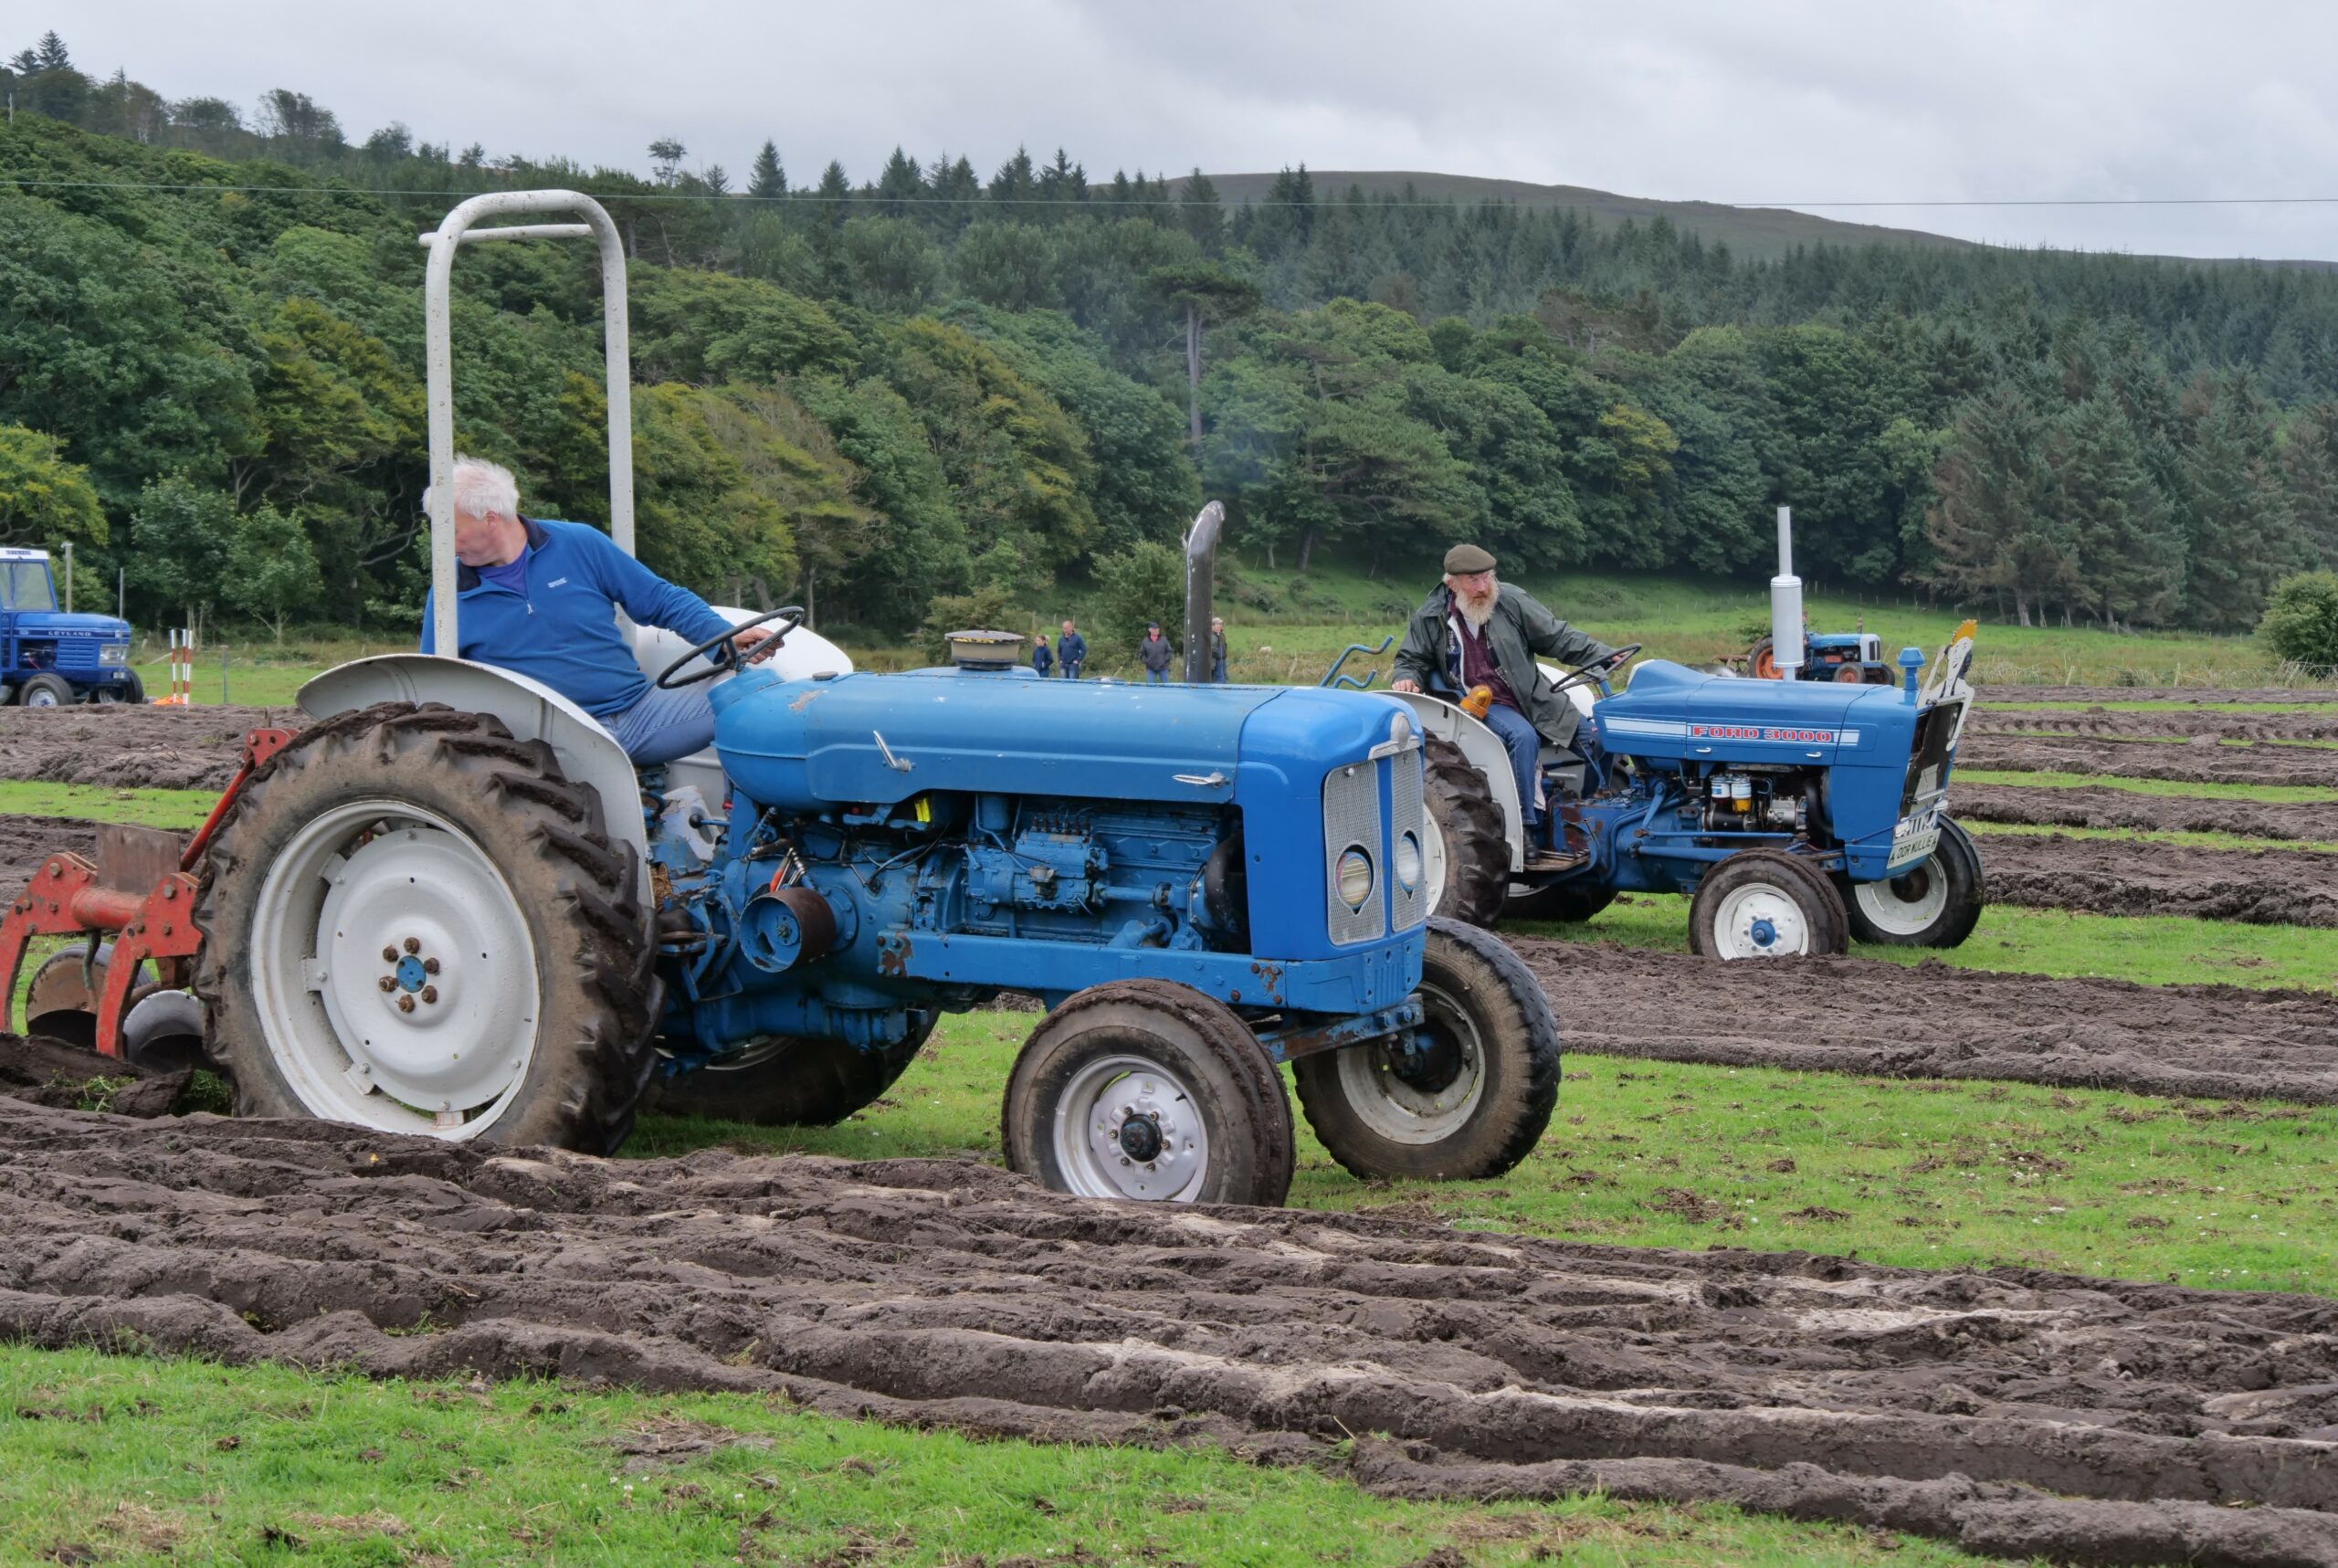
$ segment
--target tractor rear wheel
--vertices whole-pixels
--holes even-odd
[[[1756,640],[1752,646],[1747,656],[1747,673],[1751,678],[1780,679],[1782,673],[1775,658],[1773,637],[1765,636]]]
[[[1802,858],[1775,848],[1753,848],[1729,856],[1708,872],[1697,888],[1690,908],[1690,945],[1699,955],[1732,960],[1841,954],[1848,947],[1848,917],[1842,898],[1827,877]]]
[[[1424,814],[1425,817],[1424,866],[1429,913],[1473,925],[1489,927],[1500,917],[1510,880],[1511,854],[1500,811],[1485,778],[1454,742],[1431,737],[1425,743]]]
[[[381,1131],[611,1152],[625,1140],[655,1062],[650,1031],[661,996],[634,854],[609,837],[597,793],[565,778],[549,745],[514,741],[498,719],[429,704],[386,703],[338,716],[303,732],[252,776],[208,852],[195,910],[205,938],[195,978],[211,1052],[234,1079],[237,1114],[323,1118]]]
[[[1485,1179],[1509,1171],[1534,1148],[1554,1110],[1560,1078],[1561,1040],[1549,1001],[1531,971],[1500,938],[1472,927],[1433,919],[1426,941],[1420,992],[1426,1020],[1410,1037],[1385,1038],[1301,1058],[1292,1065],[1301,1102],[1311,1128],[1339,1163],[1361,1179]]]
[[[752,1040],[739,1050],[665,1082],[653,1096],[658,1112],[773,1126],[831,1126],[871,1103],[898,1079],[931,1034],[940,1015],[927,1010],[912,1011],[909,1033],[901,1042],[863,1050],[844,1040],[822,1037],[771,1036]]]
[[[1932,856],[1889,879],[1860,883],[1838,879],[1847,905],[1850,934],[1859,941],[1894,945],[1947,948],[1959,945],[1971,934],[1985,904],[1985,883],[1977,847],[1962,826],[1943,817],[1939,842]]]
[[[1007,1165],[1054,1190],[1090,1197],[1280,1206],[1287,1198],[1295,1166],[1295,1141],[1289,1102],[1280,1076],[1245,1024],[1227,1006],[1189,987],[1154,980],[1125,980],[1094,985],[1069,997],[1034,1029],[1014,1065],[1004,1099],[1001,1126]]]

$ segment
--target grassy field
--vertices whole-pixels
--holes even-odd
[[[190,829],[199,826],[219,797],[217,792],[204,790],[125,789],[33,781],[0,780],[0,814],[73,817],[165,828]]]
[[[1266,1470],[1221,1454],[1060,1447],[914,1432],[809,1415],[773,1398],[584,1393],[549,1384],[418,1384],[0,1346],[0,1556],[12,1563],[300,1563],[382,1565],[467,1563],[753,1563],[814,1566],[1011,1563],[1409,1565],[1445,1547],[1476,1568],[1550,1562],[1609,1566],[1944,1564],[1979,1562],[1939,1544],[1887,1532],[1747,1516],[1725,1508],[1664,1508],[1585,1498],[1540,1506],[1383,1502],[1311,1470]],[[701,1438],[712,1450],[670,1462],[627,1458],[649,1439]]]

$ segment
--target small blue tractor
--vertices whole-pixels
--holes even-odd
[[[1973,694],[1968,678],[1975,626],[1968,621],[1929,668],[1917,648],[1901,652],[1897,683],[1743,679],[1653,658],[1638,663],[1620,695],[1607,684],[1638,647],[1573,673],[1542,666],[1540,677],[1576,704],[1598,745],[1574,752],[1543,748],[1542,844],[1527,842],[1516,784],[1501,740],[1448,689],[1406,696],[1426,734],[1432,906],[1439,915],[1487,926],[1504,917],[1587,921],[1627,890],[1690,893],[1691,949],[1723,960],[1843,952],[1849,939],[1903,945],[1954,947],[1969,936],[1985,902],[1983,866],[1969,834],[1946,816],[1946,786]],[[1781,574],[1772,583],[1775,626],[1801,626],[1800,583],[1791,574],[1789,519],[1781,509]],[[1531,849],[1548,850],[1564,868],[1531,873],[1524,868]]]
[[[1055,1189],[1103,1198],[1280,1204],[1292,1178],[1295,1138],[1280,1064],[1289,1063],[1307,1120],[1335,1159],[1366,1177],[1481,1178],[1510,1169],[1540,1138],[1556,1102],[1560,1042],[1547,999],[1520,959],[1485,931],[1429,918],[1421,731],[1404,704],[1373,693],[1037,679],[1011,634],[964,634],[949,668],[891,676],[858,672],[788,608],[740,618],[780,626],[776,656],[739,668],[721,638],[691,649],[641,637],[635,654],[661,687],[718,679],[714,746],[643,774],[600,724],[553,690],[498,668],[419,654],[381,655],[325,672],[300,693],[308,730],[255,732],[231,802],[143,899],[106,889],[98,868],[58,854],[0,927],[0,995],[32,933],[111,929],[113,964],[190,960],[205,1047],[233,1077],[238,1110],[500,1143],[612,1150],[652,1092],[669,1108],[772,1122],[837,1121],[884,1092],[945,1014],[1020,993],[1044,1006],[1003,1088],[1006,1160]],[[436,647],[455,647],[448,273],[462,243],[584,233],[600,240],[607,305],[612,537],[632,548],[623,246],[597,203],[557,191],[472,197],[427,239]],[[551,208],[582,215],[584,225],[469,228],[480,216]],[[90,1030],[101,1047],[122,1035],[110,1016]]]
[[[60,611],[47,552],[40,549],[0,548],[0,706],[17,701],[31,707],[51,707],[83,702],[143,702],[141,679],[129,665],[131,628],[126,622],[111,616]]]

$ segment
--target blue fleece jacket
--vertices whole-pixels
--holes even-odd
[[[730,624],[694,594],[663,580],[620,550],[607,535],[586,524],[522,518],[528,542],[518,563],[525,566],[524,593],[485,581],[472,567],[458,568],[458,606],[460,656],[540,680],[600,719],[621,713],[641,700],[648,687],[614,616],[619,605],[637,623],[669,629],[694,643],[727,633]],[[433,605],[425,599],[420,651],[435,653]]]

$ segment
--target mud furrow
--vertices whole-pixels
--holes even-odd
[[[2106,704],[2117,702],[2158,701],[2190,703],[2240,703],[2275,707],[2338,702],[2338,686],[2312,686],[2246,689],[2207,688],[2137,688],[2024,685],[2007,684],[1981,688],[1977,695],[1982,705],[2016,703],[2077,702]]]
[[[621,1165],[535,1150],[521,1155],[288,1122],[136,1122],[0,1101],[0,1333],[42,1344],[118,1343],[125,1331],[158,1350],[361,1368],[383,1375],[547,1373],[662,1389],[780,1389],[835,1412],[1076,1440],[1239,1443],[1271,1458],[1338,1465],[1347,1433],[1385,1432],[1353,1462],[1359,1481],[1392,1492],[1551,1496],[1611,1479],[1651,1497],[1731,1499],[1787,1513],[1850,1518],[2078,1561],[2128,1561],[2136,1540],[2245,1563],[2338,1561],[2338,1303],[2006,1271],[1934,1274],[1793,1254],[1685,1254],[1472,1235],[1336,1214],[1083,1204],[974,1163],[697,1155]]]
[[[2338,806],[2323,804],[2211,800],[2200,797],[2149,795],[2106,786],[2062,788],[1974,784],[1957,780],[1951,789],[1951,808],[1957,818],[1973,821],[2052,826],[2227,833],[2255,838],[2338,842]]]
[[[2211,849],[2134,841],[2110,841],[2049,835],[1977,835],[1990,902],[2119,915],[2175,915],[2259,924],[2338,927],[2338,855],[2311,851]]]
[[[296,709],[197,705],[189,708],[79,705],[54,709],[0,708],[0,777],[117,787],[216,789],[224,788],[239,763],[242,738],[251,728],[299,728],[305,721]]]
[[[2255,741],[2338,742],[2338,711],[2261,711],[2168,710],[2139,712],[2101,710],[2034,711],[2017,711],[1977,707],[1968,724],[1968,732],[2009,733],[2058,733],[2125,737]]]
[[[69,851],[88,858],[94,857],[98,825],[90,821],[0,813],[0,909],[14,901],[46,858],[59,851]]]
[[[1570,1050],[1685,1061],[1900,1077],[2012,1080],[2159,1095],[2338,1103],[2338,994],[2208,985],[2146,986],[2116,980],[2065,979],[1853,958],[1718,964],[1690,955],[1514,936],[1510,942],[1544,984]]]
[[[2195,783],[2338,787],[2338,750],[2298,747],[2224,747],[2203,736],[2185,745],[2111,737],[2071,738],[1988,733],[1969,731],[1959,743],[1957,762],[1964,768],[2076,773]]]

